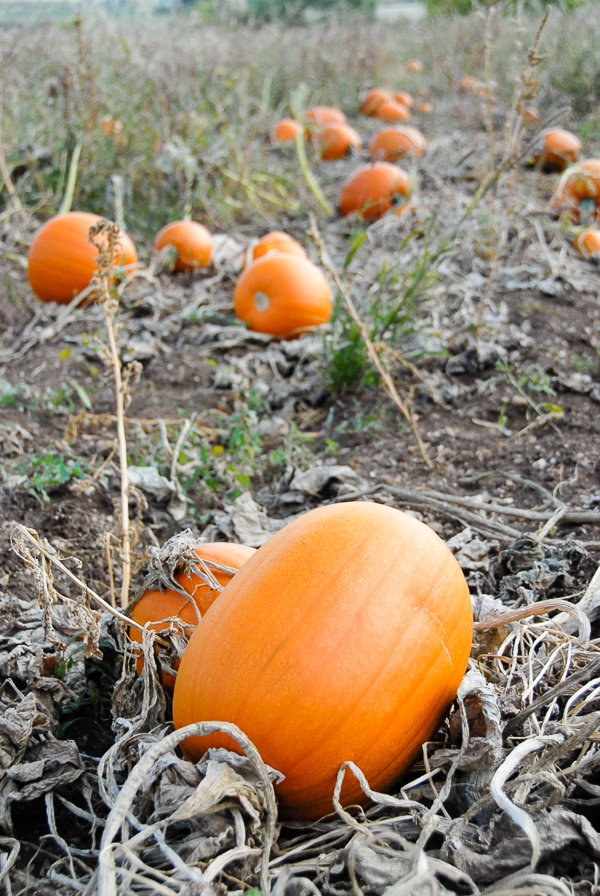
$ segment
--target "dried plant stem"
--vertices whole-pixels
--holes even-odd
[[[41,539],[37,532],[20,524],[16,524],[11,535],[13,548],[18,555],[27,561],[27,557],[23,549],[22,541],[28,542],[34,546],[36,550],[76,585],[80,588],[85,597],[129,627],[134,627],[143,633],[145,628],[128,617],[105,600],[64,564],[54,549]]]
[[[104,303],[106,325],[115,383],[116,411],[116,421],[119,459],[121,503],[121,552],[122,564],[121,607],[127,606],[129,602],[129,591],[131,579],[131,556],[130,533],[129,504],[129,489],[127,455],[127,442],[125,428],[125,389],[121,372],[121,366],[115,334],[113,315],[109,309],[109,303]]]
[[[523,102],[524,97],[531,98],[533,88],[535,71],[544,59],[539,50],[542,34],[550,14],[549,6],[543,17],[532,45],[528,53],[528,67],[521,77],[521,87],[514,104],[515,109],[519,110],[511,132],[511,143],[497,168],[486,175],[476,191],[471,201],[454,227],[449,240],[455,239],[463,224],[470,216],[483,198],[499,181],[503,175],[523,158],[525,153],[521,151],[518,139],[522,122]]]
[[[102,219],[99,223],[90,229],[90,241],[99,249],[98,274],[94,277],[93,282],[97,289],[103,308],[108,341],[109,362],[112,368],[115,387],[116,421],[120,476],[120,545],[122,572],[120,603],[121,609],[129,605],[129,592],[131,580],[131,533],[129,509],[129,484],[127,455],[126,418],[125,409],[128,396],[129,376],[124,377],[115,332],[115,319],[118,308],[118,298],[113,295],[114,268],[120,231],[119,225]]]
[[[311,235],[316,246],[322,266],[328,271],[343,299],[347,309],[358,327],[369,357],[373,365],[379,374],[386,392],[408,423],[415,437],[422,457],[429,469],[433,469],[434,465],[429,455],[420,433],[417,423],[408,404],[400,395],[381,355],[369,335],[367,327],[360,314],[345,283],[327,255],[322,238],[315,220],[311,215]]]
[[[269,877],[269,857],[275,839],[277,807],[273,786],[267,769],[257,749],[242,731],[233,724],[207,721],[194,723],[164,736],[156,743],[149,747],[137,764],[130,772],[126,781],[113,804],[105,825],[98,858],[97,889],[99,896],[117,896],[117,873],[115,851],[123,848],[117,840],[122,828],[127,822],[135,796],[158,761],[188,736],[204,736],[218,732],[225,733],[234,739],[253,765],[261,784],[265,802],[264,841],[261,856],[260,881],[262,890],[265,896],[270,892]],[[151,834],[160,828],[160,822],[152,826],[140,827],[140,835]],[[205,875],[198,874],[202,885],[208,882]]]

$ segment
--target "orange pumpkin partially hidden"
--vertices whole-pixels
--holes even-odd
[[[566,169],[562,175],[551,200],[551,205],[556,212],[562,214],[572,222],[576,223],[580,220],[582,205],[589,206],[589,211],[593,220],[597,220],[600,203],[600,159],[592,158],[580,162]]]
[[[102,220],[101,216],[88,212],[73,211],[50,218],[35,236],[28,253],[28,279],[34,293],[41,301],[68,304],[80,293],[89,287],[93,277],[97,273],[98,249],[89,239],[89,230]],[[118,237],[116,268],[124,268],[136,265],[138,258],[136,248],[129,236],[121,231]],[[100,233],[95,239],[101,245],[106,245],[106,236]],[[90,295],[88,302],[97,298]]]
[[[405,106],[409,109],[413,107],[414,103],[414,98],[408,91],[401,90],[394,93],[393,98],[395,101]]]
[[[396,162],[408,155],[418,159],[426,153],[426,141],[424,135],[416,128],[409,125],[399,125],[395,127],[381,129],[374,135],[369,146],[369,154],[371,158],[391,162]]]
[[[272,536],[226,587],[221,598],[193,633],[183,656],[174,691],[173,718],[176,729],[194,722],[217,720],[237,724],[257,747],[266,763],[286,776],[276,787],[282,815],[296,819],[315,819],[333,810],[332,797],[339,767],[347,760],[357,764],[374,790],[387,790],[413,762],[455,696],[466,669],[472,641],[472,612],[469,591],[463,574],[451,551],[430,527],[398,509],[372,502],[348,502],[307,511]],[[187,738],[181,743],[185,757],[196,762],[209,747],[221,746],[240,751],[238,746],[224,734]],[[340,794],[343,805],[368,802],[354,775],[347,774]]]
[[[396,122],[407,122],[410,118],[410,109],[404,104],[393,99],[379,104],[373,113],[374,117],[383,121]]]
[[[378,220],[400,200],[403,204],[410,197],[411,185],[409,174],[398,166],[388,162],[382,161],[361,167],[350,176],[342,186],[339,197],[339,209],[342,217],[354,213],[363,219]]]
[[[362,98],[359,104],[359,110],[361,114],[368,116],[374,116],[379,106],[384,103],[393,101],[393,92],[385,88],[374,87],[367,91]]]
[[[169,246],[173,246],[177,253],[174,265],[174,271],[189,272],[209,266],[212,255],[212,236],[210,232],[205,226],[198,222],[190,220],[178,220],[170,223],[163,227],[157,234],[154,241],[154,247],[157,252]]]
[[[292,338],[329,321],[333,311],[333,305],[331,287],[323,272],[307,258],[280,252],[269,252],[245,268],[238,280],[234,290],[234,308],[236,316],[252,330],[281,338]]]
[[[177,573],[175,579],[178,584],[189,597],[169,588],[164,591],[152,589],[146,591],[135,603],[130,613],[131,619],[140,625],[146,626],[159,633],[168,630],[171,619],[177,619],[185,629],[193,629],[216,600],[222,589],[231,579],[234,573],[215,568],[212,564],[238,571],[257,550],[247,545],[225,542],[208,542],[199,545],[194,549],[201,561],[206,561],[211,575],[220,588],[215,586],[199,564],[197,572],[192,571],[188,573],[184,570]],[[141,643],[141,632],[133,625],[129,630],[129,637],[133,642]],[[168,690],[172,690],[174,683],[174,677],[165,673],[162,677],[163,683]],[[143,656],[136,660],[136,670],[140,675],[144,665]]]
[[[358,132],[349,124],[333,122],[323,126],[316,131],[314,138],[320,160],[340,160],[354,153],[360,153],[362,146],[362,139]]]
[[[271,252],[279,252],[287,254],[295,255],[306,258],[308,257],[306,251],[299,241],[284,231],[270,231],[259,238],[252,248],[251,255],[253,261]]]
[[[320,128],[328,124],[335,123],[341,124],[346,123],[346,116],[344,112],[336,107],[326,106],[313,106],[305,110],[305,119],[307,131],[309,138]]]
[[[539,145],[534,151],[528,161],[530,165],[535,166],[546,173],[564,172],[568,165],[573,164],[579,160],[582,150],[582,144],[578,137],[570,131],[560,128],[556,128],[547,131],[543,134]]]
[[[575,238],[573,245],[577,252],[587,259],[598,261],[600,260],[600,231],[598,228],[590,227],[580,231]]]

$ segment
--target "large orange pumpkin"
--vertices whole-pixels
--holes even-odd
[[[283,338],[291,338],[329,321],[333,310],[332,292],[328,281],[321,269],[307,258],[282,252],[269,252],[246,267],[238,279],[234,291],[234,308],[236,316],[252,330]]]
[[[208,542],[197,545],[195,552],[206,565],[219,588],[215,587],[200,563],[196,571],[182,570],[175,575],[175,580],[188,597],[172,588],[163,590],[151,589],[145,591],[133,606],[129,614],[132,620],[142,626],[146,625],[158,633],[168,630],[171,619],[177,619],[186,630],[195,627],[220,594],[221,590],[231,579],[234,571],[238,571],[255,552],[255,548],[242,544],[226,542]],[[129,637],[133,642],[141,643],[141,632],[133,625],[129,630]],[[174,677],[165,673],[162,677],[166,689],[173,690]],[[136,662],[137,673],[141,673],[144,659],[140,657]],[[215,568],[215,564],[226,569]]]
[[[416,128],[409,125],[399,125],[395,127],[383,128],[375,133],[369,146],[369,154],[371,158],[391,162],[397,162],[406,156],[421,157],[426,153],[426,141],[424,135]]]
[[[188,272],[209,266],[211,260],[213,243],[211,233],[205,226],[198,222],[190,220],[178,220],[165,225],[157,234],[154,241],[154,247],[157,252],[169,246],[173,246],[177,253],[174,267],[174,271]]]
[[[51,217],[37,233],[28,252],[28,277],[32,290],[41,301],[68,304],[80,293],[88,287],[97,271],[98,248],[89,241],[89,230],[101,220],[101,216],[89,212],[72,211]],[[137,264],[138,258],[136,249],[130,237],[121,231],[118,238],[118,251],[115,266],[123,268]],[[104,246],[107,238],[100,233],[95,240]]]
[[[435,730],[454,696],[465,672],[472,640],[472,611],[467,583],[451,551],[431,528],[400,510],[371,502],[350,502],[322,507],[303,514],[270,538],[237,574],[193,634],[184,652],[174,691],[173,718],[176,729],[197,721],[223,721],[237,724],[259,749],[265,762],[286,776],[276,787],[283,815],[295,818],[316,818],[331,811],[335,779],[342,762],[354,761],[375,789],[386,790],[408,768]],[[197,761],[208,747],[222,746],[239,749],[225,734],[183,740],[185,757]],[[342,804],[366,802],[357,780],[347,774],[342,791]]]
[[[354,213],[364,219],[375,220],[380,218],[391,209],[395,202],[408,200],[411,190],[410,175],[397,165],[382,160],[359,168],[342,185],[339,196],[339,209],[342,217]]]

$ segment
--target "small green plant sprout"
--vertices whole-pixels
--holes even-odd
[[[564,411],[561,405],[553,401],[542,400],[544,395],[550,398],[556,398],[556,393],[551,383],[550,376],[537,365],[527,365],[519,375],[506,360],[502,360],[497,363],[497,368],[512,387],[526,409],[526,418],[531,421],[533,415],[539,423],[549,420],[559,420],[563,415]],[[500,425],[506,425],[506,406],[504,406],[500,413],[499,421]]]
[[[75,479],[84,479],[89,472],[81,461],[67,456],[57,448],[53,447],[41,456],[34,456],[27,465],[17,465],[16,469],[19,474],[24,476],[26,480],[25,489],[42,503],[49,503],[52,490],[67,484]]]

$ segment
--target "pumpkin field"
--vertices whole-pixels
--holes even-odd
[[[499,0],[470,11],[386,23],[335,8],[302,24],[256,23],[207,1],[173,15],[132,17],[118,5],[83,8],[79,16],[0,29],[0,892],[44,896],[268,896],[591,896],[600,892],[600,72],[597,3],[565,8]]]

